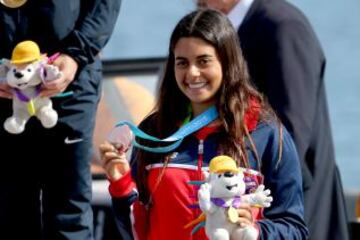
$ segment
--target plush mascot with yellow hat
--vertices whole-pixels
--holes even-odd
[[[56,125],[58,118],[57,112],[53,109],[51,100],[47,97],[43,97],[39,96],[41,85],[43,81],[51,81],[60,77],[61,73],[57,67],[47,63],[47,58],[41,55],[40,49],[36,43],[32,41],[23,41],[16,45],[16,46],[13,50],[11,59],[2,59],[0,66],[0,77],[7,82],[10,87],[12,87],[14,95],[13,100],[13,115],[7,119],[4,124],[4,128],[10,133],[14,134],[18,134],[24,131],[26,124],[30,117],[35,116],[39,119],[45,128],[50,128]]]
[[[245,194],[246,187],[242,171],[236,166],[236,162],[228,156],[222,155],[214,158],[210,161],[209,172],[204,172],[206,182],[201,185],[198,193],[199,205],[206,217],[205,228],[205,232],[210,240],[254,240],[258,239],[259,231],[253,226],[241,227],[238,223],[239,216],[237,209],[242,201],[256,207],[269,207],[272,200],[270,194],[270,190],[265,190],[264,185],[260,185],[255,192],[249,194]]]

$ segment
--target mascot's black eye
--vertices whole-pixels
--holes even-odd
[[[222,174],[220,174],[219,173],[218,178],[221,178]]]
[[[30,72],[31,72],[31,68],[28,68],[27,71]]]
[[[226,177],[232,177],[235,175],[233,173],[229,172],[225,172],[224,175]]]
[[[16,73],[16,69],[13,69],[13,73]]]

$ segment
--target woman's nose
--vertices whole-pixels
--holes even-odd
[[[200,69],[195,65],[190,65],[187,73],[188,75],[188,76],[192,77],[196,77],[200,76]]]

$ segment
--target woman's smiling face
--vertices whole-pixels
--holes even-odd
[[[189,99],[192,105],[194,115],[197,115],[209,107],[215,104],[215,96],[221,86],[223,76],[222,67],[216,51],[214,47],[200,38],[192,37],[182,37],[176,44],[174,50],[175,64],[174,68],[177,84],[180,89]]]

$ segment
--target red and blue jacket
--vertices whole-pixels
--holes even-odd
[[[191,228],[183,228],[186,224],[197,218],[201,212],[197,209],[188,207],[197,203],[197,189],[188,182],[202,180],[202,170],[206,169],[211,159],[219,154],[218,149],[219,128],[215,126],[206,126],[194,134],[186,137],[182,143],[170,156],[170,161],[164,171],[161,181],[156,183],[164,165],[162,159],[147,166],[148,176],[148,185],[151,193],[152,201],[152,206],[148,209],[138,201],[138,195],[133,178],[136,172],[128,172],[123,178],[110,183],[109,190],[112,197],[118,228],[124,239],[157,240],[203,240],[207,239],[203,229],[191,235]],[[259,185],[262,181],[266,188],[270,189],[273,200],[271,207],[264,209],[262,213],[254,210],[253,214],[257,218],[256,225],[260,233],[258,238],[266,240],[295,239],[306,239],[308,234],[303,217],[303,205],[302,182],[299,162],[294,144],[288,132],[283,127],[282,152],[279,156],[279,127],[277,123],[269,123],[253,121],[247,121],[247,125],[256,148],[260,163],[249,146],[247,152],[251,169],[245,170],[245,176],[252,180],[252,184]]]

